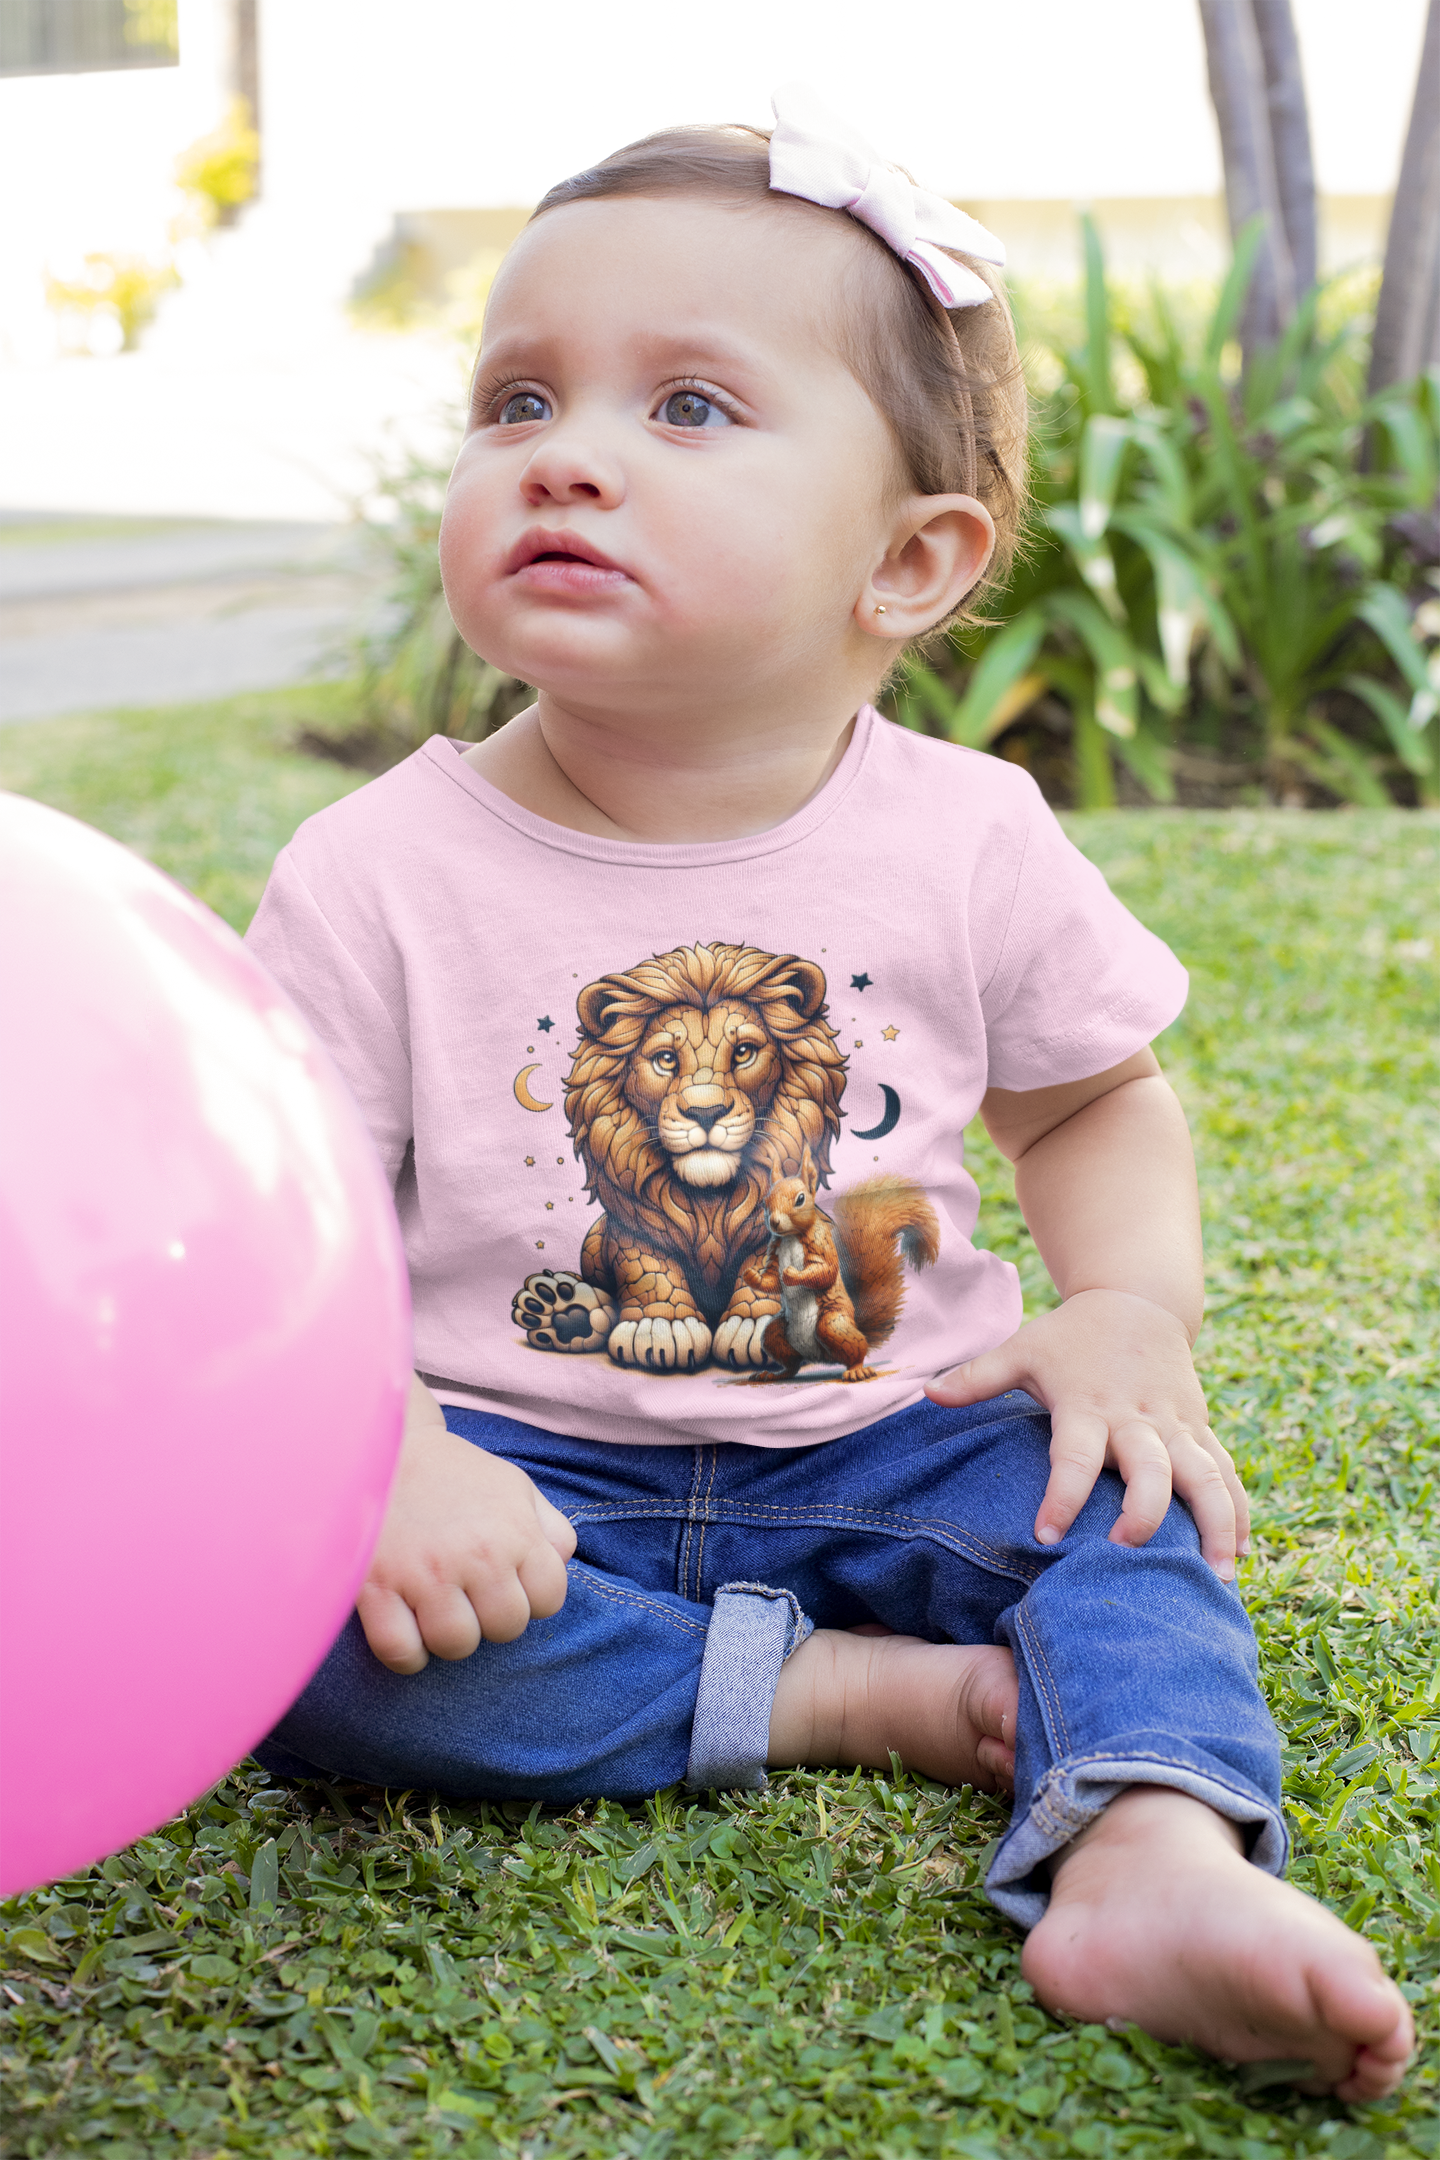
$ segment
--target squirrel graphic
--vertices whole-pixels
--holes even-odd
[[[863,1382],[877,1376],[866,1361],[871,1349],[893,1333],[902,1305],[904,1260],[917,1271],[938,1258],[939,1228],[934,1209],[917,1183],[901,1176],[884,1175],[865,1180],[836,1196],[832,1218],[814,1204],[818,1175],[807,1143],[803,1151],[799,1177],[777,1180],[766,1193],[765,1214],[770,1236],[764,1251],[747,1261],[741,1276],[753,1288],[779,1297],[782,1310],[765,1331],[762,1348],[782,1371],[757,1373],[754,1384],[793,1378],[805,1363],[841,1363],[845,1382]]]

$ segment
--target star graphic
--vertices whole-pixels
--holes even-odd
[[[894,1041],[898,1036],[899,1030],[892,1025],[881,1030],[884,1041]]]
[[[548,1032],[553,1028],[554,1024],[553,1020],[548,1016],[537,1019],[535,1024],[538,1030],[544,1032]]]
[[[862,972],[851,976],[851,986],[862,993],[871,984],[872,980],[867,973]]]
[[[526,1167],[534,1166],[537,1159],[532,1156],[528,1156],[524,1159]]]
[[[553,1211],[555,1203],[552,1201],[545,1203],[546,1211]]]

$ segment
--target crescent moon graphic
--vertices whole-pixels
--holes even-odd
[[[534,1112],[543,1112],[553,1107],[553,1103],[536,1101],[527,1084],[529,1075],[539,1068],[538,1061],[522,1068],[514,1080],[513,1089],[517,1101],[524,1109]]]
[[[900,1114],[900,1099],[896,1090],[888,1084],[880,1083],[884,1100],[884,1113],[880,1122],[869,1130],[853,1133],[853,1137],[865,1140],[877,1139],[888,1135],[897,1124]]]

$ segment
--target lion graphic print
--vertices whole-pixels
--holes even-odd
[[[438,1400],[580,1439],[630,1446],[726,1444],[786,1448],[824,1443],[916,1403],[936,1376],[1007,1339],[1024,1317],[1016,1269],[974,1235],[981,1196],[965,1164],[965,1134],[988,1089],[1033,1090],[1111,1068],[1161,1032],[1184,1002],[1184,970],[1108,891],[1019,767],[893,726],[865,709],[831,778],[785,822],[739,839],[662,845],[594,836],[557,826],[508,800],[444,737],[305,823],[279,857],[249,936],[252,949],[310,1022],[347,1082],[392,1184],[413,1298],[415,1367]]]
[[[604,1211],[590,1225],[574,1270],[548,1267],[529,1276],[514,1297],[512,1317],[535,1351],[607,1358],[615,1365],[658,1374],[695,1373],[709,1367],[767,1383],[795,1377],[806,1366],[838,1366],[846,1382],[876,1378],[868,1353],[892,1334],[903,1305],[904,1270],[933,1264],[940,1248],[937,1217],[922,1189],[902,1176],[875,1177],[836,1195],[828,1214],[818,1203],[841,1122],[847,1063],[827,1014],[825,972],[811,960],[745,945],[714,943],[679,947],[587,984],[576,999],[580,1037],[565,1084],[565,1112],[589,1195]]]

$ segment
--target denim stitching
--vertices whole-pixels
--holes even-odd
[[[708,1623],[694,1620],[640,1594],[604,1581],[582,1565],[574,1569],[594,1593],[618,1602],[627,1603],[666,1620],[679,1630],[703,1637],[708,1633]]]
[[[1045,1774],[1042,1783],[1082,1768],[1112,1768],[1122,1762],[1137,1761],[1152,1762],[1183,1771],[1188,1775],[1205,1778],[1238,1798],[1259,1806],[1265,1815],[1280,1820],[1280,1813],[1251,1788],[1232,1783],[1224,1776],[1209,1768],[1199,1769],[1177,1757],[1167,1756],[1151,1750],[1127,1750],[1123,1753],[1093,1754],[1068,1758]]]
[[[1047,1790],[1041,1785],[1033,1795],[1029,1816],[1044,1837],[1057,1839],[1067,1843],[1104,1811],[1104,1803],[1081,1805],[1059,1790]],[[1057,1774],[1053,1770],[1045,1774],[1047,1779]]]
[[[962,1532],[943,1518],[927,1518],[874,1509],[864,1509],[833,1501],[822,1503],[822,1511],[733,1498],[724,1504],[738,1516],[770,1516],[819,1525],[829,1516],[845,1517],[859,1523],[917,1525],[926,1530],[937,1525],[974,1538],[976,1545],[983,1545],[999,1559],[1009,1559],[1011,1555],[968,1532]],[[688,1505],[683,1502],[663,1502],[648,1504],[623,1502],[619,1503],[596,1503],[580,1511],[596,1520],[601,1515],[678,1515]],[[1031,1566],[1037,1577],[1044,1570],[1040,1563],[1017,1563]],[[691,1502],[707,1507],[709,1499],[698,1503],[698,1496],[692,1489]],[[711,1520],[725,1520],[724,1514],[710,1516]]]
[[[705,1446],[701,1444],[696,1447],[694,1475],[687,1503],[686,1566],[686,1597],[695,1597],[695,1586],[693,1568],[697,1529],[697,1512],[705,1465]]]
[[[693,1532],[693,1508],[699,1485],[703,1461],[703,1448],[697,1444],[694,1449],[694,1467],[691,1490],[684,1508],[685,1532],[682,1544],[677,1593],[688,1598],[690,1594],[689,1559]],[[679,1512],[677,1508],[673,1505],[637,1510],[640,1515],[669,1515]],[[622,1515],[627,1511],[619,1504],[611,1504],[602,1511],[606,1514]]]
[[[824,1511],[733,1500],[726,1503],[726,1512],[711,1520],[754,1521],[769,1517],[798,1526],[821,1528],[875,1527],[896,1535],[923,1536],[957,1549],[988,1571],[1005,1575],[1032,1587],[1044,1572],[1043,1565],[1025,1561],[942,1519],[914,1517],[829,1503]],[[611,1503],[580,1506],[570,1517],[571,1522],[634,1519],[674,1519],[681,1517],[684,1503],[669,1502],[657,1504]]]
[[[1057,1730],[1057,1707],[1053,1675],[1040,1652],[1038,1642],[1027,1623],[1022,1604],[1015,1608],[1015,1626],[1025,1657],[1052,1760],[1062,1759],[1068,1751],[1060,1742]]]
[[[718,1467],[718,1445],[712,1445],[710,1451],[711,1456],[710,1475],[702,1505],[705,1511],[701,1521],[696,1562],[695,1594],[697,1603],[703,1601],[703,1579],[705,1539],[709,1518],[709,1509]]]
[[[1059,1687],[1044,1651],[1043,1644],[1022,1602],[1016,1609],[1016,1630],[1024,1639],[1038,1698],[1045,1711],[1052,1751],[1062,1759],[1070,1756],[1071,1744],[1064,1716]]]
[[[1198,1770],[1194,1765],[1148,1750],[1129,1750],[1123,1755],[1095,1755],[1069,1758],[1052,1766],[1037,1783],[1029,1813],[1043,1835],[1068,1842],[1103,1812],[1106,1803],[1086,1804],[1075,1799],[1062,1789],[1062,1783],[1082,1768],[1117,1771],[1124,1762],[1145,1761],[1202,1778],[1243,1803],[1260,1807],[1264,1819],[1281,1820],[1253,1790],[1235,1784],[1212,1769]]]

